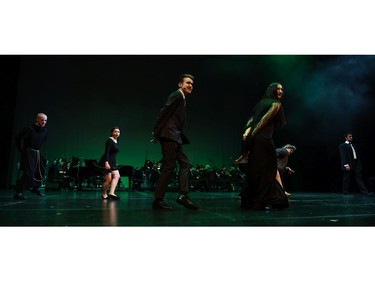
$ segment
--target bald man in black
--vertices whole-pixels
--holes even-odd
[[[15,140],[16,146],[20,154],[20,160],[19,175],[16,186],[16,192],[14,195],[14,200],[25,200],[26,198],[23,194],[26,188],[30,188],[32,193],[35,193],[40,196],[44,196],[39,189],[42,183],[42,179],[44,174],[44,165],[40,151],[47,138],[47,128],[45,127],[47,122],[47,115],[43,113],[38,113],[36,117],[35,123],[30,126],[24,128],[16,135]]]

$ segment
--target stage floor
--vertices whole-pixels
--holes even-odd
[[[125,227],[140,226],[164,226],[168,227],[179,226],[192,226],[196,227],[219,226],[243,227],[264,226],[375,226],[375,197],[366,197],[356,193],[346,197],[338,193],[311,193],[293,192],[290,198],[290,208],[282,210],[262,211],[245,210],[240,208],[240,200],[237,192],[190,192],[190,198],[201,207],[198,211],[186,209],[175,202],[177,192],[168,192],[165,199],[168,204],[175,206],[175,211],[159,211],[151,209],[154,194],[150,191],[121,191],[117,193],[122,199],[118,201],[102,200],[100,191],[79,191],[71,190],[47,191],[45,197],[40,197],[29,192],[24,193],[28,200],[22,201],[13,201],[13,189],[0,190],[0,226],[121,226]]]

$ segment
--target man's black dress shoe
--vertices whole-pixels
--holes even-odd
[[[34,188],[30,190],[32,191],[30,192],[37,194],[39,196],[43,197],[46,195],[42,193],[41,193],[39,189]]]
[[[16,200],[26,200],[27,198],[26,197],[21,194],[23,193],[17,193],[15,194],[14,194],[13,198]]]
[[[364,193],[361,195],[366,196],[372,196],[375,194],[372,192],[367,192],[369,193]]]
[[[198,209],[199,207],[192,202],[187,195],[185,195],[181,194],[181,196],[180,194],[176,201],[178,204],[182,205],[186,208],[191,209]]]
[[[155,199],[153,203],[152,208],[156,210],[161,210],[170,211],[174,210],[174,208],[170,206],[169,206],[162,200]]]
[[[263,208],[264,211],[271,211],[273,208],[273,206],[268,204],[266,204]]]

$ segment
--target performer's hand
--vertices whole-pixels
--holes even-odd
[[[158,143],[158,140],[155,136],[154,130],[152,133],[152,139],[149,141],[154,144]]]
[[[292,174],[296,172],[289,167],[286,167],[287,172],[290,174]]]
[[[247,163],[248,162],[248,158],[247,155],[240,155],[240,157],[235,160],[234,161],[235,164]]]
[[[251,130],[251,127],[250,127],[246,129],[243,135],[243,141],[246,141],[247,137],[249,134]]]

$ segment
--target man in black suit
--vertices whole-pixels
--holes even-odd
[[[198,206],[193,203],[188,196],[189,186],[188,184],[191,164],[183,149],[183,145],[189,143],[188,139],[182,132],[185,123],[186,115],[186,96],[190,94],[193,89],[194,77],[189,74],[183,74],[178,79],[178,89],[170,94],[164,106],[161,110],[158,117],[152,133],[153,135],[152,143],[160,142],[162,150],[163,162],[160,175],[156,185],[154,196],[153,208],[159,210],[173,210],[173,206],[169,206],[164,202],[164,198],[169,181],[173,174],[176,166],[177,161],[179,165],[178,175],[179,181],[179,194],[176,202],[185,207],[191,209],[198,209]]]
[[[360,191],[364,195],[372,195],[373,193],[369,193],[367,189],[364,184],[361,173],[362,167],[360,160],[358,151],[355,146],[352,142],[353,138],[352,133],[347,133],[343,136],[345,137],[345,142],[339,145],[340,156],[341,160],[341,167],[343,171],[343,182],[342,191],[344,195],[348,195],[352,177],[353,175]]]

